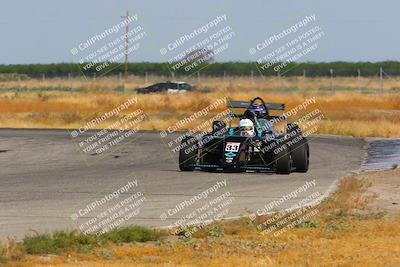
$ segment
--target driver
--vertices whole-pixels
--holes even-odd
[[[250,119],[241,119],[239,123],[239,127],[240,135],[243,136],[251,137],[255,136],[254,124],[253,123]]]
[[[264,105],[252,105],[251,107],[251,111],[255,114],[258,119],[262,119],[269,115],[267,110]]]
[[[251,107],[251,111],[255,116],[255,118],[253,119],[257,120],[257,126],[260,127],[260,130],[265,133],[272,134],[277,134],[277,133],[272,124],[268,119],[269,114],[268,111],[264,105],[254,105],[252,106]]]

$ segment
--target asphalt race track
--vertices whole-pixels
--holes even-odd
[[[35,130],[1,129],[0,134],[0,238],[11,236],[19,238],[28,233],[44,232],[62,229],[75,229],[83,225],[87,227],[95,225],[94,221],[88,224],[89,220],[95,218],[97,223],[103,218],[107,218],[119,208],[121,217],[126,217],[125,223],[157,227],[170,225],[183,217],[188,218],[205,210],[204,204],[217,197],[223,195],[231,200],[220,206],[220,214],[224,217],[232,217],[254,212],[307,184],[308,188],[277,205],[273,209],[284,209],[292,206],[313,193],[322,195],[333,188],[337,180],[353,171],[359,170],[365,153],[365,144],[363,140],[349,137],[323,136],[310,136],[310,169],[308,173],[293,173],[289,175],[279,175],[267,173],[232,173],[180,172],[177,165],[177,155],[168,146],[168,142],[178,137],[178,133],[162,138],[158,132],[138,132],[125,143],[118,146],[116,150],[106,154],[84,154],[66,130]],[[141,192],[135,200],[145,197],[143,203],[137,203],[123,212],[118,204],[137,192]],[[114,192],[118,192],[118,196],[101,204],[97,201]],[[193,202],[193,197],[207,191],[207,196]],[[204,219],[214,218],[217,212],[214,208],[214,214],[209,213]],[[123,209],[134,202],[131,197],[132,202],[125,201]],[[125,186],[131,187],[124,192],[117,190]],[[87,208],[90,203],[99,203],[93,208]],[[85,139],[89,134],[78,137]],[[208,188],[215,188],[212,193]],[[222,204],[216,200],[212,203]],[[315,185],[310,186],[315,179]]]

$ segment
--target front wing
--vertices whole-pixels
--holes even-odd
[[[217,151],[216,155],[220,155],[213,160],[204,161],[205,156],[201,155],[197,163],[191,166],[199,170],[208,170],[231,171],[275,172],[275,165],[270,163],[269,164],[265,162],[262,164],[255,164],[251,162],[246,158],[248,154],[248,150],[249,144],[253,139],[248,137],[236,136],[224,136],[226,137],[215,138],[207,144],[210,147],[214,146]]]

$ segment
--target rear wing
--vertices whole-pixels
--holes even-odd
[[[230,108],[248,108],[251,104],[251,102],[233,101],[227,100],[227,107]],[[267,110],[282,110],[282,112],[285,108],[285,104],[273,103],[265,103],[265,106]]]
[[[244,116],[242,113],[228,113],[227,116],[227,118],[233,119],[238,118],[240,119],[245,117]],[[282,117],[283,116],[268,115],[267,118],[270,119],[281,119]]]

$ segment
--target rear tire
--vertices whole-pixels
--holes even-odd
[[[179,153],[179,169],[182,171],[194,171],[197,158],[198,148],[198,144],[197,140],[193,137],[185,137],[181,142],[181,147]]]
[[[287,132],[290,137],[289,138],[290,147],[293,164],[296,172],[307,172],[309,167],[309,147],[307,139],[303,135],[301,130],[297,124],[288,124],[287,128]]]
[[[309,167],[309,146],[307,140],[304,138],[296,144],[294,146],[292,149],[292,156],[293,164],[296,169],[296,172],[302,172],[304,173],[308,171]]]
[[[276,159],[276,173],[279,174],[290,174],[291,172],[292,166],[292,162],[289,148],[285,145],[285,149],[282,150],[282,151],[277,154]]]

